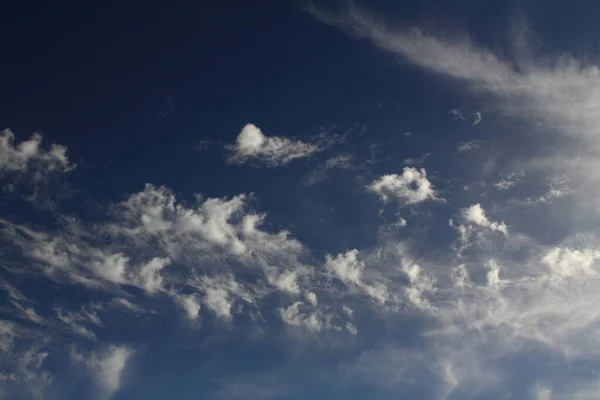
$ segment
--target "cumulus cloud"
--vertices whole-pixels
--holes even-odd
[[[230,152],[229,160],[234,163],[244,163],[250,160],[254,160],[260,163],[270,166],[284,165],[296,159],[308,157],[322,150],[318,145],[275,136],[269,137],[264,134],[261,129],[249,122],[242,130],[238,136],[235,144],[227,147]]]
[[[508,229],[504,222],[494,222],[489,220],[484,209],[478,202],[477,204],[473,205],[462,210],[462,215],[466,221],[482,227],[488,228],[493,231],[497,231],[507,235]]]
[[[417,169],[413,167],[405,167],[401,175],[397,174],[390,174],[384,175],[372,182],[367,188],[378,195],[384,202],[395,200],[399,201],[401,205],[408,205],[420,203],[429,200],[434,200],[438,199],[436,192],[432,184],[429,180],[425,169]]]

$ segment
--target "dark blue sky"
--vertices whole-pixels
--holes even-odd
[[[597,159],[600,94],[598,5],[591,1],[315,1],[229,1],[219,2],[98,2],[50,4],[13,4],[0,8],[0,131],[0,399],[441,399],[584,399],[600,397],[597,381],[600,285],[600,249]]]

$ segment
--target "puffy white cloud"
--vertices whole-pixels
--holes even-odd
[[[235,163],[243,163],[249,160],[255,160],[270,166],[284,165],[296,159],[309,157],[322,149],[317,145],[275,136],[269,138],[255,125],[248,123],[242,130],[238,136],[235,145],[227,146],[231,153],[229,160]]]
[[[135,353],[130,347],[122,345],[110,345],[105,349],[85,354],[72,351],[71,356],[73,361],[82,364],[87,367],[91,374],[100,391],[100,395],[104,398],[109,398],[121,387],[123,375],[130,360]]]
[[[359,250],[353,249],[343,254],[339,254],[334,258],[328,255],[326,259],[326,268],[330,271],[344,283],[351,284],[360,285],[363,271],[365,267],[365,262],[358,259]]]
[[[392,199],[397,199],[401,204],[406,205],[421,203],[427,200],[436,200],[437,196],[432,184],[428,179],[425,169],[418,170],[412,167],[404,167],[402,175],[394,174],[390,174],[384,175],[372,182],[367,188],[380,196],[379,197],[386,202]]]
[[[493,222],[489,220],[484,209],[478,202],[477,204],[471,206],[462,210],[462,215],[466,221],[477,225],[483,227],[488,228],[493,231],[497,231],[502,233],[506,235],[508,232],[508,228],[504,222]]]
[[[592,249],[577,249],[556,247],[549,250],[542,258],[541,263],[549,268],[554,278],[566,278],[590,276],[595,276],[597,267],[596,263],[600,258],[600,251]]]

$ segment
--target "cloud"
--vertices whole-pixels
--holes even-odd
[[[498,181],[494,183],[494,187],[498,189],[499,190],[507,190],[516,185],[517,185],[523,176],[523,173],[516,173],[515,172],[507,174]]]
[[[183,308],[185,312],[188,319],[193,320],[197,319],[199,317],[199,313],[201,309],[201,306],[197,298],[196,294],[188,294],[186,295],[174,294],[174,297],[179,305]]]
[[[384,19],[352,2],[348,2],[343,10],[329,11],[313,4],[305,9],[322,22],[337,27],[354,36],[370,40],[374,45],[408,63],[434,74],[463,83],[466,90],[486,101],[490,110],[513,121],[524,122],[529,133],[520,137],[528,142],[535,137],[548,142],[547,151],[530,154],[526,160],[517,160],[526,170],[540,173],[557,172],[565,174],[582,186],[577,198],[587,207],[571,210],[582,214],[588,207],[599,208],[600,204],[592,199],[597,197],[597,189],[600,177],[597,154],[600,148],[599,134],[600,116],[597,109],[600,102],[600,68],[590,59],[583,61],[567,54],[554,57],[536,54],[527,41],[527,35],[522,34],[514,35],[513,52],[501,56],[488,49],[478,45],[465,34],[441,35],[425,31],[415,27],[387,23]],[[524,148],[537,148],[541,147],[532,145]],[[519,26],[518,32],[523,32],[523,27]]]
[[[467,116],[462,113],[456,109],[452,109],[448,113],[454,117],[454,119],[458,119],[463,120],[472,119],[472,126],[474,127],[481,123],[482,119],[483,119],[482,114],[480,111],[476,111],[473,113]]]
[[[0,348],[3,352],[7,352],[13,347],[14,343],[14,339],[16,335],[16,328],[15,324],[9,321],[0,320]]]
[[[329,325],[328,321],[324,321],[316,312],[310,312],[304,313],[300,311],[300,307],[304,304],[301,302],[296,302],[289,307],[280,309],[280,314],[283,321],[287,324],[299,327],[304,327],[311,331],[318,332]]]
[[[236,300],[243,300],[247,303],[252,303],[253,299],[251,294],[241,284],[236,281],[233,275],[228,275],[214,278],[205,276],[198,279],[194,285],[197,288],[204,294],[203,302],[205,306],[219,317],[229,321],[232,317],[232,309]]]
[[[366,294],[374,300],[382,304],[386,302],[388,295],[387,287],[382,282],[369,282],[366,280],[373,280],[365,277],[365,271],[366,265],[364,261],[359,258],[359,250],[353,249],[334,257],[330,255],[326,255],[325,269],[334,276],[351,289],[357,289]]]
[[[408,166],[412,166],[424,164],[427,159],[428,158],[429,158],[431,154],[429,153],[425,153],[424,155],[418,158],[408,158],[404,160],[403,160],[402,164]]]
[[[74,362],[84,365],[89,371],[100,391],[100,398],[108,398],[121,388],[123,375],[130,360],[135,353],[130,347],[121,345],[111,345],[104,349],[89,353],[80,353],[74,350],[71,353],[71,357]]]
[[[352,166],[353,157],[351,154],[340,154],[329,158],[320,166],[314,170],[309,173],[305,179],[306,184],[309,186],[325,181],[329,178],[330,171],[343,169],[349,170],[354,168],[353,164]]]
[[[368,187],[369,190],[377,194],[385,203],[393,199],[398,200],[403,205],[417,204],[429,200],[434,200],[438,199],[432,184],[428,179],[425,169],[418,170],[412,167],[404,167],[402,175],[394,174],[390,174],[384,175],[372,182]]]
[[[103,325],[96,311],[93,307],[82,307],[80,311],[74,312],[70,312],[61,307],[55,307],[55,312],[59,321],[66,325],[69,330],[74,333],[90,340],[95,340],[96,336],[86,325],[102,326]]]
[[[250,160],[253,160],[268,166],[277,166],[287,164],[295,159],[304,158],[308,157],[322,150],[318,145],[303,142],[275,136],[271,137],[266,137],[259,128],[252,124],[246,124],[238,136],[235,144],[226,147],[231,153],[229,157],[229,162],[242,164]]]
[[[197,198],[197,202],[191,206],[179,202],[168,188],[147,185],[145,189],[112,206],[106,222],[90,226],[81,225],[77,220],[63,220],[63,229],[56,231],[38,231],[6,221],[0,221],[3,237],[22,253],[24,263],[34,261],[37,273],[61,283],[72,282],[93,290],[105,291],[120,296],[132,287],[143,289],[149,296],[171,298],[192,321],[199,317],[201,308],[212,312],[215,317],[231,322],[239,305],[251,312],[263,306],[261,300],[273,292],[288,296],[297,296],[312,279],[310,268],[302,262],[306,249],[286,231],[270,232],[261,229],[266,215],[252,212],[248,205],[248,196],[243,194],[229,198]],[[58,320],[70,331],[92,341],[96,338],[87,315],[67,311],[58,306],[55,310]],[[140,311],[131,304],[121,301],[117,306],[135,312]],[[29,313],[29,320],[36,316]]]
[[[476,126],[481,123],[482,119],[483,119],[482,116],[481,112],[477,111],[473,114],[473,117],[472,126]]]
[[[174,302],[188,320],[214,318],[227,324],[202,324],[207,336],[237,329],[260,329],[269,341],[286,349],[301,347],[306,359],[314,360],[312,350],[326,339],[343,350],[327,347],[327,367],[350,390],[366,383],[400,397],[399,388],[424,392],[423,398],[519,398],[534,379],[591,370],[600,358],[600,241],[594,223],[589,208],[586,221],[560,219],[572,233],[549,244],[539,232],[520,233],[522,215],[490,207],[471,193],[450,193],[443,211],[433,217],[454,215],[450,228],[424,219],[402,231],[378,235],[371,246],[310,250],[287,230],[272,229],[267,215],[252,208],[252,194],[223,197],[197,196],[192,202],[178,197],[165,186],[146,185],[143,190],[109,206],[105,220],[82,221],[58,219],[49,229],[0,220],[3,261],[22,273],[52,279],[54,283],[103,299],[106,303],[66,308],[52,304],[55,316],[40,315],[32,306],[33,302],[17,288],[5,282],[1,288],[21,317],[12,322],[0,320],[0,367],[12,374],[0,375],[0,381],[48,382],[50,376],[43,372],[45,361],[67,341],[81,340],[94,349],[90,352],[71,351],[73,362],[88,369],[104,398],[120,390],[133,355],[132,347],[102,344],[99,332],[110,329],[108,309],[137,313],[165,300]],[[394,31],[354,6],[340,16],[320,14],[321,19],[372,39],[380,46],[429,71],[463,81],[477,94],[493,95],[499,107],[485,110],[551,127],[553,122],[575,141],[593,142],[594,99],[593,68],[529,64],[516,66],[464,39],[446,38],[409,30]],[[437,199],[453,187],[434,188],[425,170],[406,166],[400,174],[384,174],[366,186],[384,202],[396,202],[402,207]],[[230,149],[235,156],[238,147],[245,149],[244,160],[280,166],[306,154],[302,146],[318,146],[264,135],[254,126]],[[582,200],[587,189],[571,177],[563,182],[551,181],[541,197],[527,192],[527,202],[541,206],[542,220],[566,210],[550,201],[574,192]],[[553,383],[552,391],[541,384],[528,394],[541,398],[593,398],[599,390],[585,378],[580,385]],[[258,384],[231,384],[231,397],[283,396],[261,391]],[[555,159],[560,161],[551,171],[564,169],[572,176],[575,164],[582,168],[577,177],[590,173],[588,162],[579,163],[567,153]],[[350,161],[341,156],[325,160],[324,168],[345,168]],[[286,325],[285,332],[307,333],[273,338],[281,329],[271,329],[274,319]],[[517,177],[506,175],[495,185],[500,190],[513,186]],[[458,151],[476,151],[481,141],[460,143]],[[559,103],[572,94],[581,111]],[[146,318],[166,318],[159,307]],[[353,241],[334,236],[336,247]],[[30,153],[13,144],[12,152]],[[236,320],[240,313],[247,313],[248,319]],[[397,225],[407,225],[400,216]],[[482,117],[475,113],[473,123]]]
[[[457,147],[457,152],[461,153],[468,152],[474,152],[480,149],[482,145],[482,141],[478,140],[469,140],[471,141],[467,141],[459,143]]]
[[[51,144],[48,149],[42,146],[43,137],[39,134],[34,134],[27,140],[15,144],[15,135],[9,128],[0,132],[0,176],[3,180],[2,184],[4,192],[13,195],[17,195],[34,204],[40,208],[51,209],[55,207],[57,200],[71,196],[73,192],[62,178],[64,174],[74,169],[76,165],[69,160],[66,147],[58,144]]]
[[[42,180],[45,174],[57,171],[63,173],[75,167],[70,162],[67,156],[67,148],[60,145],[52,144],[48,150],[43,149],[41,146],[43,138],[40,134],[34,134],[29,140],[20,142],[17,146],[15,142],[15,135],[11,130],[5,129],[0,134],[0,172],[6,173],[17,172],[31,172],[34,180]]]
[[[497,231],[507,235],[508,229],[504,222],[493,222],[489,220],[487,216],[485,211],[479,203],[462,210],[462,215],[466,221],[474,224],[479,226],[488,228],[493,231]]]

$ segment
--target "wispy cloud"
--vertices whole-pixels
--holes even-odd
[[[90,353],[85,353],[79,352],[73,349],[71,353],[71,357],[74,362],[81,364],[87,368],[100,391],[101,398],[109,398],[122,386],[122,377],[131,358],[134,354],[133,350],[127,346],[109,345],[106,349],[100,350]]]
[[[352,35],[370,40],[376,46],[416,66],[435,74],[463,82],[474,95],[485,98],[496,113],[513,119],[527,122],[533,134],[543,136],[548,139],[567,138],[570,144],[559,147],[562,151],[536,155],[527,162],[530,168],[567,172],[576,180],[589,183],[585,192],[595,191],[600,175],[591,171],[599,171],[596,154],[600,146],[598,131],[600,124],[600,88],[598,66],[590,62],[584,62],[565,54],[552,59],[548,57],[536,57],[523,35],[516,36],[515,48],[521,49],[512,60],[501,57],[490,50],[477,45],[465,35],[436,35],[411,26],[395,26],[385,22],[382,18],[351,1],[340,11],[328,11],[313,4],[306,9],[322,22],[338,27]],[[480,122],[480,114],[474,114],[474,122]]]
[[[464,120],[471,119],[472,119],[472,125],[473,127],[478,125],[483,120],[482,115],[480,111],[477,111],[469,115],[465,115],[458,110],[457,109],[453,109],[449,111],[450,116],[451,115],[456,119]]]
[[[470,140],[463,142],[459,143],[456,150],[460,153],[470,152],[474,152],[478,151],[481,147],[483,143],[482,141],[478,140]]]

